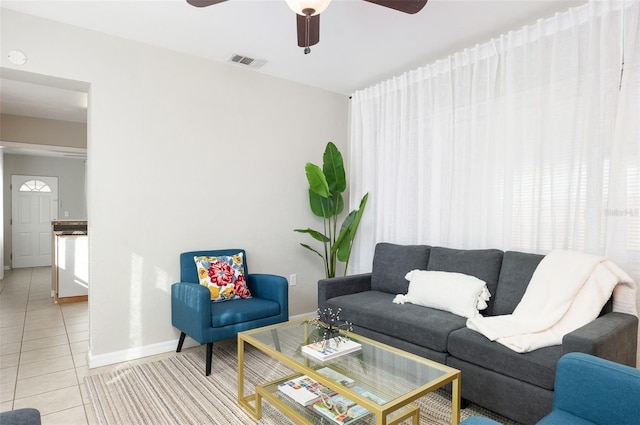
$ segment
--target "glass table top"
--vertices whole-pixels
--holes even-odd
[[[292,361],[312,370],[318,370],[327,367],[349,378],[351,386],[371,390],[385,403],[430,385],[435,385],[458,371],[449,367],[380,343],[353,333],[346,333],[348,338],[361,344],[361,350],[343,355],[330,360],[318,360],[302,352],[302,346],[316,342],[318,333],[316,326],[307,319],[303,319],[243,332],[242,337],[245,341],[277,356],[281,355]]]

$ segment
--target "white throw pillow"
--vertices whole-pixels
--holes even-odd
[[[450,312],[454,314],[468,318],[474,318],[480,316],[479,309],[486,308],[490,295],[485,282],[473,276],[460,273],[437,271],[412,270],[404,277],[410,282],[407,295],[398,294],[392,302],[399,304],[410,303],[438,309]]]

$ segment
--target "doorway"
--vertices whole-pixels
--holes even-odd
[[[58,177],[19,175],[11,175],[12,216],[11,214],[12,243],[11,267],[16,268],[52,266],[52,239],[51,221],[57,219],[58,203]]]

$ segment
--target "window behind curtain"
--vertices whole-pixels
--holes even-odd
[[[458,248],[495,248],[545,253],[553,249],[569,249],[608,256],[640,282],[640,123],[640,2],[592,2],[464,51],[354,94],[352,98],[351,135],[351,202],[355,204],[366,191],[371,195],[351,257],[350,272],[370,272],[375,242],[420,243]]]

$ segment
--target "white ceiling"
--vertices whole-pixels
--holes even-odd
[[[263,67],[254,71],[348,95],[394,76],[433,62],[448,55],[575,6],[583,4],[588,0],[430,0],[420,13],[410,15],[359,0],[334,0],[320,18],[320,43],[311,47],[311,53],[307,55],[297,46],[295,16],[283,0],[232,0],[204,8],[191,7],[185,0],[74,0],[1,0],[0,5],[5,8],[222,62],[226,62],[233,53],[268,61]],[[57,92],[50,88],[2,79],[0,83],[3,112],[77,121],[79,97],[68,90]]]

